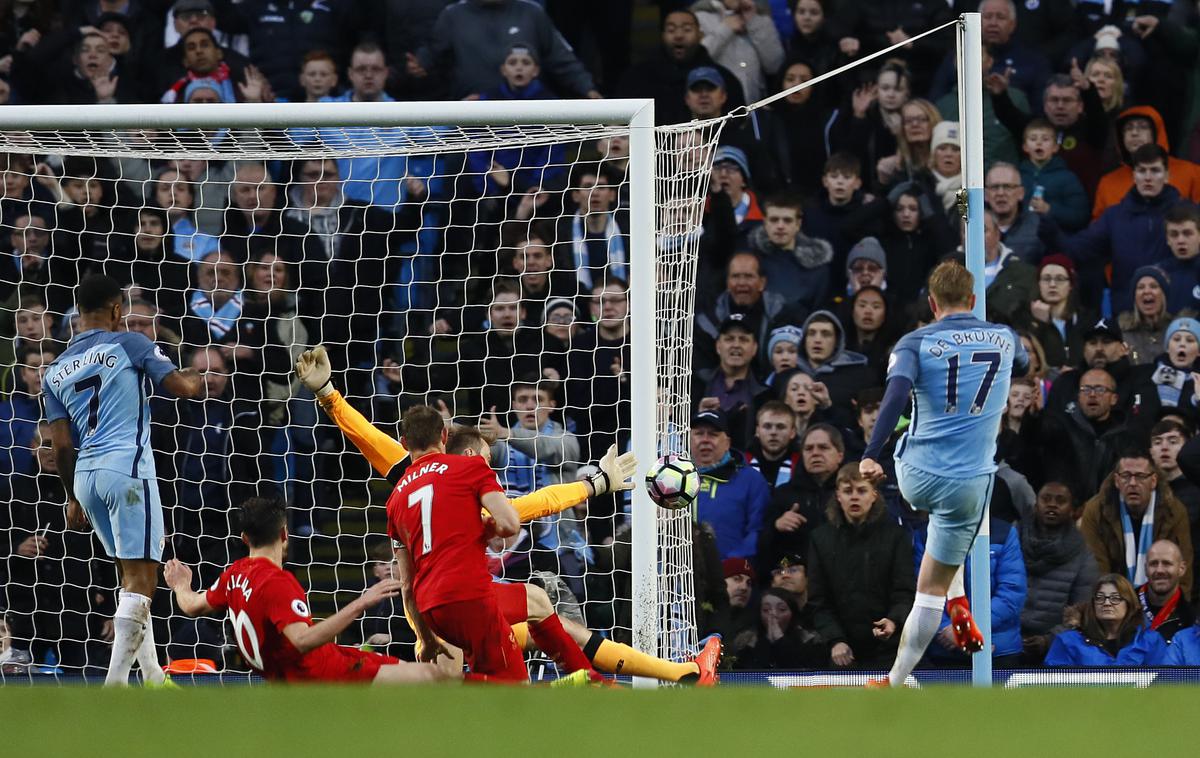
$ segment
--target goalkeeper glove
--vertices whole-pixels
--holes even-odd
[[[321,344],[302,353],[297,360],[296,367],[297,378],[320,399],[332,393],[334,389],[330,379],[331,375],[331,366],[326,350]]]
[[[599,462],[599,471],[587,477],[587,481],[591,484],[595,496],[616,492],[633,489],[634,485],[631,479],[636,474],[637,462],[633,452],[617,455],[617,448],[614,443],[609,448],[605,455]]]

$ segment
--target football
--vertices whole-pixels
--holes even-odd
[[[661,507],[668,509],[680,509],[689,507],[697,497],[700,487],[700,476],[691,459],[682,455],[671,454],[658,459],[646,476],[646,488],[652,500]]]

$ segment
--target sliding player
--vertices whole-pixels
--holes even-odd
[[[409,454],[405,447],[374,427],[340,395],[330,382],[331,370],[325,349],[319,346],[302,354],[297,363],[297,375],[306,386],[316,394],[318,402],[379,474],[395,482],[409,464]],[[720,637],[713,636],[693,661],[677,663],[647,655],[629,646],[606,639],[575,622],[564,618],[561,625],[582,650],[595,668],[607,673],[649,677],[667,681],[712,685],[718,681],[717,670],[722,652]],[[636,470],[636,460],[628,453],[617,457],[614,445],[600,462],[599,473],[585,481],[551,485],[511,501],[522,522],[557,513],[597,495],[633,488],[628,480]],[[553,615],[553,607],[545,590],[535,585],[497,583],[496,588],[502,612],[514,628],[520,648],[529,650],[530,636],[525,620],[535,624]],[[490,446],[481,433],[471,427],[455,427],[449,434],[447,453],[482,456],[490,463]],[[535,633],[532,638],[534,645],[540,642]]]
[[[150,609],[165,540],[163,516],[149,434],[150,410],[145,383],[147,378],[156,386],[184,399],[200,396],[204,380],[192,369],[180,370],[149,340],[139,333],[120,332],[123,297],[119,284],[109,276],[93,275],[84,279],[77,288],[80,329],[63,353],[47,368],[43,382],[46,413],[59,474],[67,494],[67,522],[75,530],[90,522],[108,555],[116,561],[122,585],[113,621],[114,637],[105,686],[126,686],[135,657],[146,685],[163,685],[167,680],[157,658]]]
[[[388,579],[376,584],[328,619],[313,622],[304,590],[294,576],[282,567],[288,540],[284,503],[263,498],[250,498],[241,507],[241,536],[250,554],[229,566],[209,590],[202,593],[191,590],[192,571],[174,558],[164,568],[164,579],[174,593],[181,611],[193,617],[226,610],[233,626],[236,642],[246,662],[270,680],[287,681],[413,683],[455,679],[459,674],[428,663],[406,663],[390,656],[336,645],[335,637],[365,611],[400,591],[400,581]]]
[[[968,654],[980,651],[984,640],[972,617],[963,584],[963,566],[991,495],[994,476],[996,441],[1012,374],[1023,375],[1028,367],[1028,356],[1012,329],[974,318],[973,276],[961,265],[953,261],[939,264],[929,277],[929,304],[937,321],[902,337],[891,354],[885,395],[872,437],[860,463],[860,473],[875,482],[885,477],[877,459],[911,394],[915,392],[911,424],[896,446],[896,477],[902,495],[915,508],[929,512],[928,540],[918,577],[914,606],[904,625],[896,660],[886,680],[871,683],[876,686],[902,687],[937,632],[944,608],[949,614],[956,644]]]

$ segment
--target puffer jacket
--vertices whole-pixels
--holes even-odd
[[[1021,543],[1027,581],[1026,602],[1021,614],[1021,631],[1023,635],[1054,635],[1064,630],[1063,613],[1066,606],[1087,601],[1093,585],[1099,574],[1095,559],[1081,534],[1074,524],[1051,532],[1042,528],[1031,514],[1022,521],[1020,528]]]
[[[795,246],[790,250],[783,249],[771,242],[764,227],[760,226],[750,233],[749,246],[762,257],[763,271],[767,278],[767,290],[781,295],[789,304],[802,306],[806,313],[811,312],[824,300],[829,287],[831,262],[833,258],[833,250],[831,244],[825,240],[812,238],[800,233],[796,235]]]
[[[1153,666],[1163,665],[1169,648],[1160,634],[1147,628],[1141,628],[1129,644],[1119,650],[1115,656],[1077,630],[1066,631],[1056,637],[1045,659],[1045,666],[1116,667]]]
[[[1080,529],[1096,560],[1101,573],[1126,574],[1124,535],[1120,515],[1118,494],[1111,474],[1104,481],[1096,495],[1085,503]],[[1153,533],[1154,541],[1166,539],[1177,544],[1185,557],[1193,554],[1188,515],[1185,507],[1174,495],[1165,477],[1159,477],[1156,493]],[[1185,595],[1191,597],[1193,569],[1188,565],[1181,584]]]
[[[912,608],[915,594],[915,582],[912,544],[906,531],[886,518],[886,508],[881,499],[876,502],[863,525],[854,526],[848,523],[836,502],[831,502],[827,514],[828,522],[812,532],[808,555],[809,600],[814,610],[815,629],[831,647],[840,642],[848,643],[860,665],[888,664],[895,651],[900,637],[899,631]],[[897,625],[897,631],[888,641],[875,639],[872,622],[887,617]]]
[[[701,488],[695,504],[696,519],[703,524],[709,524],[715,532],[718,552],[721,560],[731,557],[743,557],[753,561],[756,554],[759,534],[770,497],[769,489],[761,474],[747,465],[742,452],[732,451],[725,460],[711,468],[701,471]]]

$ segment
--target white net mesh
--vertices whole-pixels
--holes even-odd
[[[232,516],[238,501],[255,493],[287,497],[292,531],[289,566],[308,590],[314,616],[329,616],[387,569],[383,504],[390,489],[293,379],[291,367],[300,350],[319,341],[330,349],[338,388],[377,426],[394,434],[404,408],[417,403],[443,404],[456,421],[502,431],[493,461],[511,495],[582,476],[612,442],[627,450],[635,433],[656,434],[661,451],[686,451],[695,263],[702,210],[719,123],[657,131],[656,355],[652,361],[630,355],[629,280],[635,257],[653,252],[629,235],[629,126],[544,126],[45,131],[0,131],[4,178],[0,227],[13,252],[0,263],[1,390],[0,481],[9,492],[1,507],[5,620],[15,648],[30,653],[34,672],[99,674],[107,664],[116,571],[93,534],[69,531],[37,390],[39,371],[63,350],[75,327],[74,287],[87,273],[106,272],[128,289],[127,328],[150,336],[178,364],[206,371],[208,400],[152,399],[151,437],[167,528],[166,557],[177,557],[195,568],[204,587],[243,552]],[[516,544],[490,558],[499,579],[547,583],[562,612],[606,635],[628,642],[632,622],[629,505],[609,497],[526,526]],[[658,653],[677,660],[694,655],[696,639],[690,517],[659,510],[657,583]],[[152,610],[163,659],[210,658],[223,670],[245,670],[223,619],[186,619],[161,588]],[[366,643],[410,659],[412,638],[398,605],[375,608],[339,641]],[[659,392],[657,423],[630,418],[631,371],[653,372]]]

